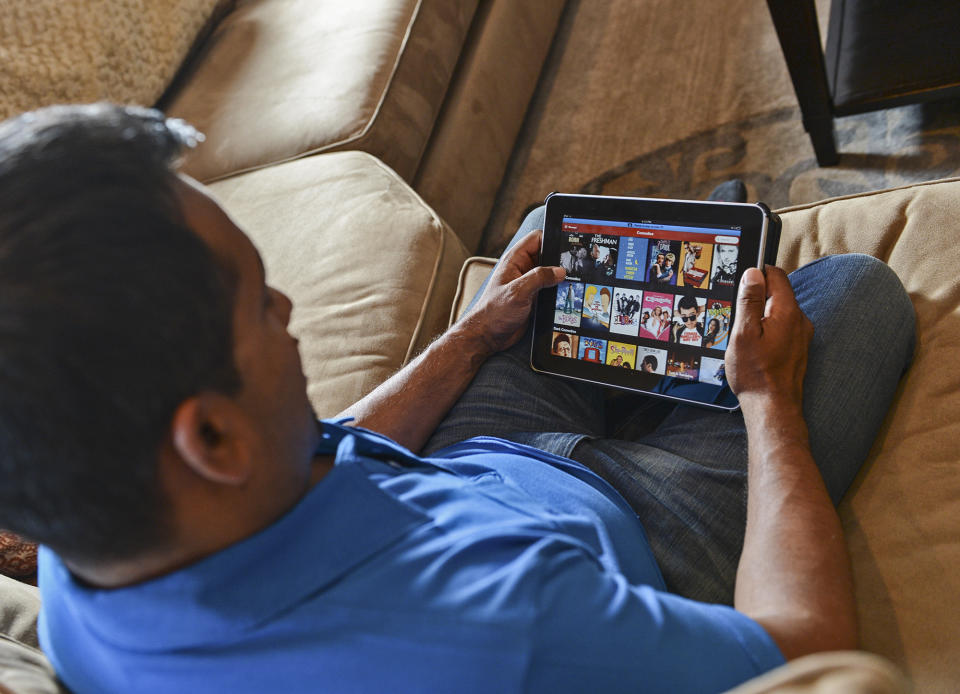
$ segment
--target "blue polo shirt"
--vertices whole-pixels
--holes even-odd
[[[379,435],[325,421],[322,452],[336,452],[336,465],[293,509],[264,530],[181,570],[127,588],[99,591],[78,583],[54,553],[42,548],[39,577],[43,600],[40,630],[41,643],[64,682],[76,693],[251,692],[372,692],[719,692],[784,662],[775,644],[758,624],[729,607],[695,602],[667,593],[638,517],[606,482],[578,463],[492,437],[470,439],[423,460]]]

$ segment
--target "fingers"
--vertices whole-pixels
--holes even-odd
[[[767,265],[765,274],[766,278],[766,292],[769,299],[770,307],[769,313],[772,315],[780,311],[789,310],[796,306],[796,302],[793,290],[786,273],[781,269],[771,265]]]
[[[566,275],[565,271],[562,267],[554,266],[540,266],[532,269],[527,272],[516,281],[517,291],[525,299],[531,297],[541,289],[554,286],[564,279]]]
[[[766,300],[767,285],[763,273],[757,268],[748,268],[742,277],[737,298],[737,329],[741,331],[760,331]]]

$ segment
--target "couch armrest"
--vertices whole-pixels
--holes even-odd
[[[469,305],[472,299],[496,265],[497,259],[477,256],[468,257],[461,269],[457,288],[449,318],[449,325],[453,324],[463,313]]]
[[[906,694],[912,690],[909,683],[902,673],[892,663],[877,655],[856,651],[838,651],[816,654],[797,659],[783,666],[751,680],[727,692],[727,694]]]

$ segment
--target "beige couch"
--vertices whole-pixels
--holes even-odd
[[[186,170],[205,181],[261,248],[271,281],[294,298],[292,329],[300,338],[311,400],[321,416],[333,415],[387,378],[446,325],[462,267],[463,298],[488,268],[482,260],[463,265],[477,243],[562,6],[562,0],[356,0],[247,0],[203,0],[215,22],[161,101],[173,113],[194,121],[209,138],[185,163]],[[864,647],[899,665],[922,692],[954,691],[960,670],[952,656],[958,633],[960,554],[957,525],[960,484],[956,479],[950,435],[960,417],[960,393],[948,353],[958,344],[960,295],[953,268],[960,266],[960,246],[949,242],[960,211],[960,181],[951,181],[785,209],[780,262],[789,269],[825,253],[854,250],[882,257],[900,274],[917,307],[920,338],[917,359],[866,468],[841,508],[853,555]],[[787,667],[787,672],[751,684],[751,691],[777,691],[785,677],[808,687],[834,682],[832,691],[903,691],[895,673],[883,662],[839,654]],[[41,657],[27,647],[4,639],[0,644],[0,692],[56,691]],[[0,585],[1,624],[30,644],[37,599],[31,588],[10,590]],[[181,62],[191,42],[180,41]],[[191,0],[155,0],[181,6]]]
[[[356,149],[374,154],[414,188],[454,230],[467,248],[475,250],[566,0],[350,0],[257,0],[241,3],[218,24],[201,51],[160,102],[170,114],[188,120],[208,135],[208,143],[187,159],[184,171],[206,182],[318,153]]]
[[[884,658],[845,653],[814,656],[745,685],[741,692],[906,692],[911,680],[917,693],[954,692],[960,679],[955,643],[960,642],[960,532],[960,477],[956,476],[952,436],[960,417],[960,372],[950,368],[960,333],[960,289],[953,269],[960,266],[960,245],[949,243],[960,215],[960,178],[837,199],[780,211],[784,226],[779,263],[788,270],[829,252],[863,251],[887,261],[900,275],[917,309],[919,341],[914,361],[868,462],[840,507],[852,554],[863,648]],[[390,369],[355,353],[362,348],[348,335],[382,333],[377,349],[407,349],[428,305],[412,303],[404,325],[392,325],[376,310],[379,302],[423,296],[423,287],[375,287],[365,263],[335,274],[343,258],[324,264],[325,251],[338,249],[310,239],[330,223],[367,228],[394,217],[418,229],[433,255],[389,259],[399,263],[425,262],[434,283],[445,236],[450,233],[410,189],[379,162],[366,154],[338,153],[296,163],[303,169],[278,188],[276,203],[244,204],[243,178],[213,185],[223,201],[249,228],[264,254],[272,281],[291,295],[296,306],[293,330],[299,334],[313,402],[320,412],[331,412]],[[0,642],[0,683],[18,693],[56,691],[42,657],[24,645]],[[18,588],[20,604],[7,597],[6,620],[19,619],[17,629],[29,643],[31,618],[40,605],[33,590]],[[491,260],[474,259],[464,265],[458,311],[489,271]],[[332,336],[323,326],[333,319],[343,327]],[[247,176],[280,175],[267,169]],[[324,190],[315,208],[308,202]],[[19,684],[36,681],[35,688]]]

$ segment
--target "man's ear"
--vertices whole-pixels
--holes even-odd
[[[210,482],[229,485],[240,485],[248,480],[252,472],[252,459],[251,442],[247,439],[250,428],[246,425],[242,411],[228,396],[212,392],[203,392],[182,402],[175,411],[171,423],[171,436],[174,449],[194,473]]]

